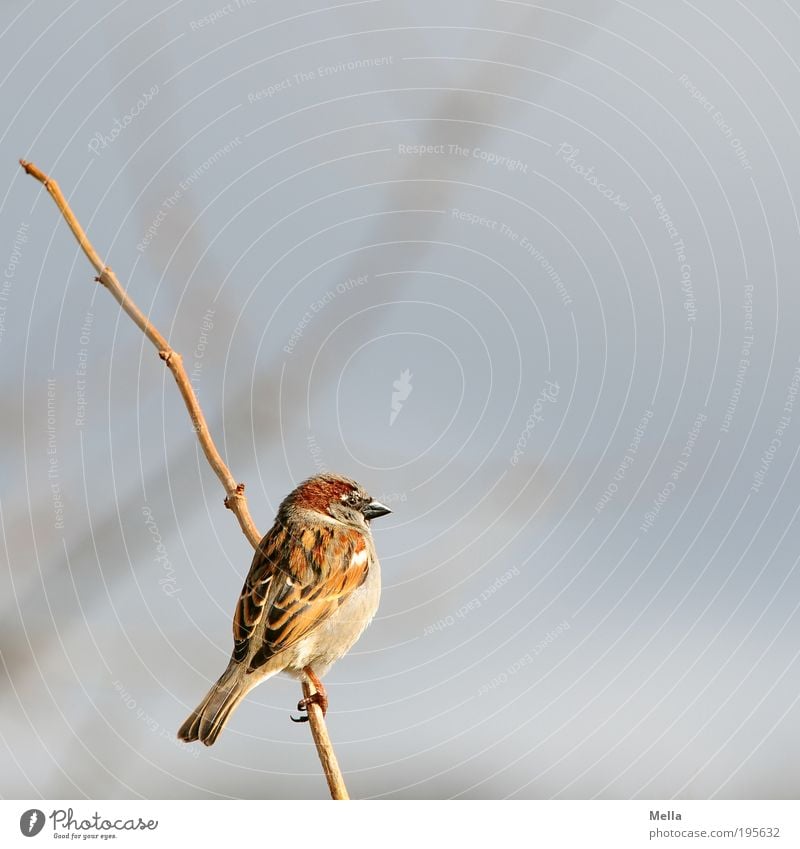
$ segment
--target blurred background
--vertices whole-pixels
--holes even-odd
[[[625,3],[620,0],[453,2],[202,0],[50,4],[9,0],[2,5],[0,331],[3,445],[0,499],[0,794],[8,798],[327,797],[308,729],[288,721],[300,692],[295,681],[275,678],[248,696],[213,749],[179,744],[174,732],[226,665],[232,645],[230,620],[252,554],[200,450],[172,379],[150,345],[101,287],[47,193],[16,164],[29,158],[59,182],[97,249],[183,358],[219,446],[265,532],[282,497],[300,480],[326,468],[353,476],[395,511],[373,525],[385,583],[379,615],[352,652],[328,675],[329,729],[355,798],[677,798],[796,797],[800,792],[799,598],[800,338],[798,334],[800,15],[788,2]]]

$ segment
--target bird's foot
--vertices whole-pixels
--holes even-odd
[[[328,699],[326,694],[322,692],[316,692],[308,697],[302,699],[298,702],[297,707],[298,711],[308,711],[309,705],[316,704],[320,706],[324,717],[326,715],[328,706]],[[298,717],[290,716],[293,722],[307,722],[309,719],[308,715]]]

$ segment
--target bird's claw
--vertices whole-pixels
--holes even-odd
[[[310,696],[302,699],[297,703],[297,711],[308,711],[309,704],[318,704],[322,710],[323,717],[326,715],[328,704],[327,698],[317,691]],[[296,717],[290,715],[290,719],[294,722],[300,723],[309,721],[308,715]]]

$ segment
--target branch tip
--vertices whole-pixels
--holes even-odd
[[[40,172],[32,162],[20,158],[19,161],[20,166],[25,170],[26,174],[32,175],[38,179],[42,179],[43,176],[45,179],[42,181],[46,183],[46,177]],[[39,176],[41,173],[41,177]]]
[[[26,174],[31,175],[43,184],[48,190],[52,186],[57,189],[57,184],[52,180],[33,163],[24,159],[20,159],[19,162],[20,166],[25,170]]]

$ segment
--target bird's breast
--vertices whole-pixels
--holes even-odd
[[[380,568],[377,558],[373,558],[367,576],[363,584],[351,593],[328,619],[323,622],[297,646],[297,655],[292,665],[300,669],[310,664],[318,676],[322,676],[333,663],[344,655],[359,638],[376,613],[379,604],[381,587]]]

